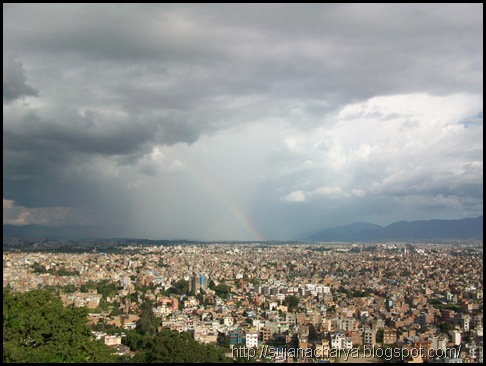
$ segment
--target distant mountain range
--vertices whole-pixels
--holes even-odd
[[[340,227],[331,228],[319,231],[308,237],[307,240],[318,241],[360,242],[389,240],[394,241],[410,241],[414,240],[418,241],[435,240],[463,240],[472,239],[483,240],[483,215],[476,218],[469,218],[457,220],[423,220],[408,222],[402,221],[393,223],[385,227],[365,222],[355,223]]]
[[[304,240],[331,242],[364,242],[388,240],[393,241],[412,241],[441,240],[452,240],[483,239],[483,215],[476,218],[469,218],[458,220],[424,220],[408,222],[402,221],[393,223],[385,227],[365,222],[354,223],[340,227],[331,228],[316,232]],[[117,236],[117,228],[106,228],[90,226],[75,226],[53,227],[38,225],[27,225],[21,226],[3,225],[3,237],[49,239],[87,239],[112,238]]]

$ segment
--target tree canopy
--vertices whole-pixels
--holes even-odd
[[[225,358],[223,350],[219,347],[214,345],[207,345],[196,342],[189,333],[185,332],[172,331],[168,329],[163,329],[159,332],[149,338],[147,343],[143,349],[138,352],[131,362],[154,363],[209,363],[228,362],[232,359]]]
[[[286,296],[283,302],[284,305],[288,306],[289,311],[293,311],[297,310],[299,303],[299,299],[297,296],[293,295],[290,295]]]
[[[186,294],[187,294],[189,286],[189,282],[181,279],[173,283],[171,288],[169,288],[168,292],[169,294],[173,293],[181,295]]]
[[[198,343],[187,331],[181,333],[167,329],[159,330],[160,320],[154,316],[151,302],[146,302],[141,305],[142,314],[135,330],[129,330],[123,341],[136,354],[133,358],[113,356],[111,349],[101,341],[95,340],[87,323],[87,308],[64,307],[60,299],[52,289],[39,289],[24,293],[15,292],[7,286],[3,291],[3,362],[41,363],[62,363],[153,362],[198,362],[211,363],[233,361],[223,355],[226,350],[219,346]]]
[[[93,337],[90,329],[87,325],[87,310],[83,308],[64,307],[60,299],[52,290],[40,289],[24,293],[16,293],[7,286],[3,291],[3,362],[47,362],[51,363],[113,362],[115,358],[108,347],[101,341],[96,341]]]

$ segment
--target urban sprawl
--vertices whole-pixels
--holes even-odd
[[[134,352],[122,343],[124,332],[134,328],[140,316],[141,304],[150,300],[155,315],[161,319],[161,327],[189,333],[200,343],[228,343],[232,351],[228,356],[280,362],[328,362],[343,361],[343,351],[351,358],[367,358],[366,350],[374,350],[369,355],[370,360],[417,362],[483,362],[483,242],[437,243],[180,243],[166,245],[125,241],[122,245],[87,241],[80,244],[90,248],[87,252],[67,253],[55,249],[66,245],[65,241],[24,241],[4,238],[3,267],[3,285],[20,292],[47,287],[57,287],[63,304],[89,308],[88,323],[93,326],[100,322],[119,327],[121,333],[92,332],[119,354],[129,355]],[[116,291],[106,295],[86,285],[100,282],[115,285]],[[401,350],[395,356],[390,350]]]

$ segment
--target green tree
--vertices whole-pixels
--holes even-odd
[[[43,362],[62,363],[67,362],[71,363],[94,362],[111,362],[115,359],[110,350],[103,342],[94,340],[90,329],[87,325],[87,309],[70,307],[64,307],[60,299],[50,290],[41,289],[23,293],[15,293],[8,287],[3,289],[3,362]]]
[[[173,284],[171,288],[169,288],[168,292],[171,293],[175,293],[181,295],[186,294],[188,291],[189,286],[189,282],[185,280],[179,280],[174,283]]]
[[[114,300],[112,309],[110,313],[110,316],[117,316],[122,314],[121,310],[120,309],[120,303],[117,301],[115,301]]]
[[[297,310],[299,303],[299,299],[297,296],[293,295],[289,295],[287,296],[286,296],[283,302],[284,305],[288,306],[288,310],[293,311]]]
[[[142,335],[148,334],[151,335],[155,335],[160,324],[160,320],[154,315],[152,302],[148,301],[145,301],[140,308],[142,312],[139,320],[137,321],[136,326],[137,331]]]
[[[195,362],[202,363],[208,363],[227,362],[230,360],[225,357],[221,348],[213,345],[206,345],[196,342],[189,333],[185,332],[180,333],[176,331],[172,331],[164,328],[161,332],[157,333],[149,343],[144,351],[144,359],[139,361],[145,362],[181,363],[191,363]]]
[[[227,298],[230,292],[230,287],[226,285],[220,284],[214,288],[214,290],[216,295],[223,298]]]
[[[77,289],[76,285],[70,284],[63,286],[59,286],[59,289],[64,292],[67,293],[73,293],[77,291]]]
[[[438,326],[442,333],[443,333],[447,334],[452,328],[450,322],[444,322],[438,325]]]
[[[46,273],[48,272],[45,266],[44,265],[40,265],[39,262],[34,262],[34,263],[31,267],[33,270],[33,272],[38,274],[41,273]]]
[[[63,266],[60,267],[60,268],[56,270],[54,269],[50,270],[49,273],[60,276],[78,276],[80,275],[79,271],[75,270],[70,271],[68,270]]]

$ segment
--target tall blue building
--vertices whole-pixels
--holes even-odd
[[[229,333],[230,345],[235,345],[241,343],[243,343],[243,333],[241,329],[238,329]]]

